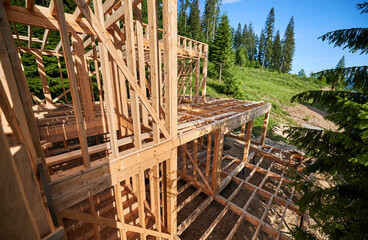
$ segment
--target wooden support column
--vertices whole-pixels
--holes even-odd
[[[215,134],[214,152],[212,170],[212,186],[213,192],[217,192],[218,187],[220,184],[221,178],[221,168],[223,151],[224,141],[224,129],[221,127]]]
[[[268,123],[270,115],[270,112],[269,112],[265,114],[265,116],[262,132],[260,142],[261,145],[264,145],[266,137]]]
[[[112,83],[111,70],[109,66],[108,52],[106,48],[103,44],[99,44],[99,51],[100,55],[101,67],[103,78],[104,94],[105,104],[107,111],[107,118],[112,152],[112,157],[116,157],[119,151],[117,144],[117,138],[116,125],[117,119],[114,110]],[[104,28],[104,18],[102,4],[102,0],[93,0],[94,8],[96,13],[97,19],[101,25],[102,28]],[[84,8],[81,8],[82,12],[83,12]],[[85,7],[89,7],[86,4]]]
[[[137,83],[137,75],[136,58],[134,40],[133,16],[132,0],[123,0],[124,6],[124,13],[125,15],[124,22],[126,37],[126,49],[127,65],[129,69],[133,76],[133,80]],[[136,149],[140,149],[142,144],[141,137],[140,138],[141,132],[141,125],[140,118],[138,97],[135,90],[130,86],[130,95],[131,99],[130,100],[132,117],[133,121],[134,137],[134,145]]]
[[[61,38],[62,42],[62,46],[64,54],[70,86],[72,96],[73,104],[78,132],[79,139],[81,147],[82,154],[85,167],[90,168],[90,158],[88,152],[88,147],[85,129],[85,122],[83,119],[78,91],[77,82],[74,70],[73,60],[67,29],[64,10],[63,5],[61,0],[54,0],[55,4],[56,13],[57,15]]]
[[[133,188],[134,192],[137,197],[138,209],[139,223],[141,228],[146,229],[145,222],[144,202],[145,198],[144,190],[145,184],[143,172],[140,172],[134,176],[132,180],[133,180]],[[146,234],[142,233],[140,235],[140,239],[144,240],[145,238],[146,240]]]
[[[177,138],[177,0],[163,0],[162,7],[163,5],[163,20],[164,64],[165,95],[166,116],[166,126],[169,131],[171,139]],[[176,235],[177,227],[177,148],[173,148],[170,159],[166,161],[167,194],[167,229],[172,236]]]
[[[251,141],[252,129],[253,125],[253,121],[251,121],[247,123],[247,129],[245,143],[243,155],[243,162],[247,162],[247,157],[248,159],[249,152]]]
[[[158,35],[157,8],[157,1],[151,0],[153,1],[147,1],[148,17],[148,24],[149,42],[149,46],[150,62],[149,60],[150,68],[151,92],[151,100],[153,108],[156,113],[159,113],[159,83],[160,75],[159,77],[158,43],[158,38],[157,33]],[[158,142],[160,138],[159,134],[160,135],[157,124],[153,123],[153,141]]]
[[[84,115],[87,121],[92,120],[95,118],[91,93],[86,63],[85,54],[83,43],[83,38],[82,34],[77,33],[73,31],[72,36],[73,47],[75,53],[74,58],[78,76],[81,96],[81,100],[83,107]]]
[[[198,103],[199,101],[199,96],[200,80],[200,63],[201,59],[199,56],[196,61],[196,65],[195,70],[196,71],[195,78],[195,94],[196,92],[195,97],[195,103]]]
[[[139,83],[142,90],[143,90],[144,96],[146,96],[146,90],[145,59],[144,53],[143,38],[142,17],[142,5],[140,2],[135,9],[134,14],[135,12],[135,25],[137,41],[137,54],[138,58],[139,78]],[[144,126],[148,126],[148,117],[147,110],[143,107],[141,108],[142,116],[142,122]]]
[[[208,59],[208,45],[206,44],[204,48],[204,53],[205,51],[206,56],[203,60],[203,68],[202,79],[203,77],[202,84],[202,101],[205,102],[206,100],[206,94],[207,78]]]
[[[41,80],[42,88],[45,98],[46,105],[47,104],[53,104],[53,103],[47,80],[45,69],[42,57],[41,51],[37,51],[39,50],[35,51],[34,51],[39,74]]]

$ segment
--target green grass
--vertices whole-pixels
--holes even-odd
[[[244,92],[245,97],[244,100],[259,101],[264,101],[272,104],[271,116],[269,121],[268,130],[268,137],[274,140],[280,140],[283,139],[273,134],[270,130],[271,128],[279,123],[291,125],[295,124],[290,118],[288,114],[284,109],[295,104],[290,102],[291,97],[303,91],[319,89],[322,87],[320,82],[316,82],[315,80],[304,79],[294,75],[268,71],[259,69],[245,68],[234,66],[235,77],[241,80],[241,88]],[[232,97],[223,93],[223,83],[218,83],[218,79],[209,78],[207,82],[207,95],[214,97],[230,98]],[[263,117],[255,119],[253,134],[257,136],[260,134],[263,123]]]

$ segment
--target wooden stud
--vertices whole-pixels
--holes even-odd
[[[261,137],[260,142],[261,145],[264,145],[266,137],[267,129],[268,122],[269,120],[270,114],[269,112],[265,114],[264,124],[263,125]]]
[[[84,165],[88,168],[90,167],[90,160],[88,152],[88,147],[86,135],[85,130],[85,123],[83,119],[79,97],[77,88],[77,84],[76,77],[74,71],[73,61],[66,25],[65,16],[63,8],[62,0],[54,0],[55,4],[56,13],[58,17],[58,21],[60,30],[60,34],[62,41],[62,45],[64,53],[68,76],[72,95],[74,109],[78,131],[79,138],[82,152]]]
[[[251,142],[252,130],[253,125],[253,121],[251,121],[247,123],[247,129],[245,143],[243,154],[243,162],[247,162],[248,160],[249,151]]]
[[[73,48],[75,53],[74,56],[74,64],[77,70],[77,74],[79,81],[81,97],[81,101],[83,106],[83,110],[86,121],[93,120],[95,117],[90,87],[85,57],[84,56],[85,53],[83,45],[83,38],[82,34],[78,34],[73,31],[72,36]]]

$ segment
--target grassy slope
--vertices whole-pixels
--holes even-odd
[[[285,107],[293,105],[290,101],[292,96],[301,92],[321,88],[320,84],[313,81],[300,78],[300,77],[289,74],[284,74],[276,72],[271,72],[266,70],[247,68],[242,68],[235,65],[235,77],[241,79],[241,87],[244,91],[245,96],[245,100],[272,102],[272,107],[271,116],[268,127],[270,129],[279,123],[288,124],[292,124],[294,123],[289,117],[288,113],[284,111]],[[232,97],[222,93],[222,89],[223,85],[218,83],[218,80],[209,78],[207,84],[207,94],[214,97],[220,97],[225,98]],[[253,132],[256,136],[260,134],[263,123],[263,118],[257,118],[254,123],[254,130]],[[275,140],[279,140],[280,138],[272,134],[272,132],[268,130],[268,137]]]

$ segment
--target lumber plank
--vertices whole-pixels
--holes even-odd
[[[13,156],[15,165],[17,169],[17,171],[21,173],[21,175],[19,175],[24,191],[29,206],[41,237],[43,237],[47,235],[54,229],[50,214],[49,214],[48,210],[44,207],[39,185],[38,184],[36,177],[31,166],[27,152],[23,145],[19,145],[10,148],[11,155]]]
[[[77,82],[74,70],[73,61],[67,30],[65,18],[65,14],[63,9],[63,5],[61,0],[54,0],[55,4],[56,13],[58,18],[58,22],[60,30],[60,34],[62,41],[62,45],[65,56],[65,60],[72,96],[74,109],[78,131],[79,139],[81,146],[83,161],[86,168],[90,167],[90,160],[88,152],[88,147],[86,135],[85,130],[85,123],[83,119],[77,86]]]
[[[0,151],[2,154],[2,159],[0,162],[0,189],[2,193],[0,196],[1,205],[0,203],[0,219],[2,223],[1,229],[2,237],[5,239],[40,239],[40,234],[38,230],[29,205],[26,199],[26,195],[12,156],[9,149],[10,149],[2,128],[0,128]],[[0,0],[0,4],[2,5],[2,0]],[[19,229],[23,229],[20,232]]]

